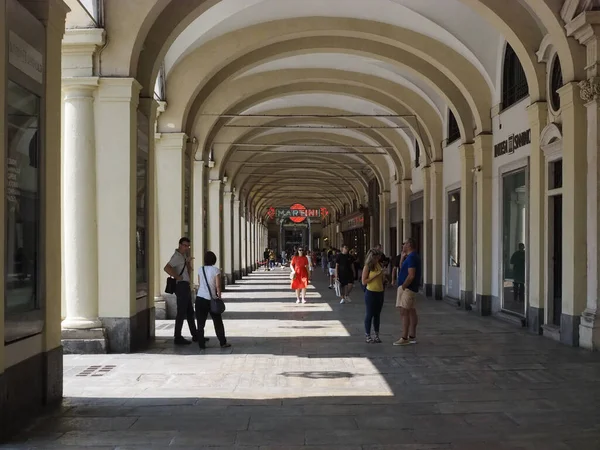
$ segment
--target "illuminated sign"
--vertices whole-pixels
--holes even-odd
[[[285,219],[289,218],[293,223],[302,223],[308,218],[319,218],[329,216],[329,211],[323,207],[319,209],[307,209],[304,205],[297,203],[287,208],[270,208],[267,213],[267,217],[270,219]]]

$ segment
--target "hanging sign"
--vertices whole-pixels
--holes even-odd
[[[518,149],[522,147],[531,143],[531,130],[528,130],[517,134],[513,134],[508,137],[508,139],[498,143],[494,147],[494,157],[498,157],[504,155],[514,153]]]
[[[308,209],[304,205],[297,203],[287,208],[270,208],[267,214],[267,218],[280,220],[289,218],[293,223],[302,223],[308,218],[321,218],[329,215],[329,211],[325,208]]]

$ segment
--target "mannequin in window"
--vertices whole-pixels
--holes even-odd
[[[518,243],[518,250],[511,255],[510,263],[513,267],[513,287],[514,299],[519,302],[524,301],[525,295],[525,245],[522,243]]]

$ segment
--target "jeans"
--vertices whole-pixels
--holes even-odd
[[[200,297],[196,297],[196,316],[198,327],[199,344],[204,344],[204,330],[207,318],[210,313],[212,319],[217,337],[221,345],[225,345],[227,343],[223,321],[221,314],[215,314],[210,311],[211,301]]]
[[[197,333],[194,317],[194,312],[191,295],[190,283],[185,281],[181,281],[176,283],[176,289],[175,293],[177,298],[177,312],[176,316],[174,337],[177,339],[182,337],[182,330],[184,321],[187,320],[191,335],[195,337]]]
[[[374,332],[378,334],[380,329],[380,317],[384,301],[384,292],[373,292],[366,289],[365,294],[366,314],[364,323],[366,336],[371,334],[371,324],[373,323]]]

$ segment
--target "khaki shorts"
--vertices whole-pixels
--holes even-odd
[[[404,290],[402,287],[398,287],[397,291],[396,302],[396,307],[407,309],[412,309],[416,307],[416,293],[409,289]]]

